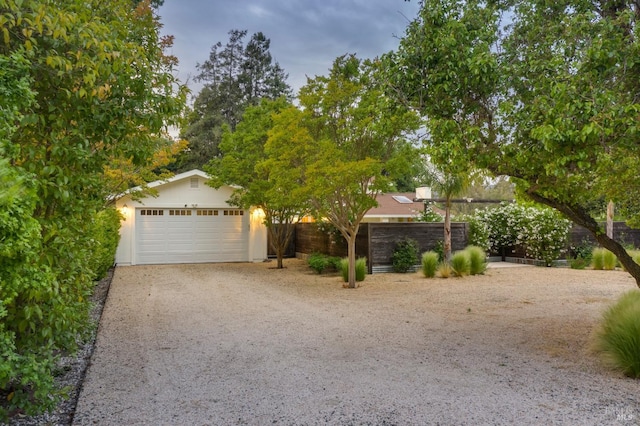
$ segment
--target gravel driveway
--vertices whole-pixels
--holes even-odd
[[[95,350],[78,403],[73,424],[128,425],[236,425],[308,425],[541,424],[637,424],[640,420],[640,383],[604,369],[588,348],[589,337],[603,309],[620,294],[634,287],[634,281],[624,272],[584,271],[533,267],[490,269],[485,275],[460,279],[425,279],[417,274],[379,274],[367,277],[358,290],[344,289],[338,276],[314,275],[300,260],[285,260],[285,270],[272,269],[275,263],[141,266],[116,268],[100,327]]]

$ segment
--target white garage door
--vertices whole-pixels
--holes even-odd
[[[136,210],[136,264],[189,263],[241,261],[248,261],[248,217],[243,210],[235,209],[170,209],[145,208]]]

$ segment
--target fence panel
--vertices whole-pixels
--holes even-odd
[[[415,239],[418,243],[420,253],[434,249],[444,238],[444,223],[370,223],[370,260],[369,264],[374,271],[390,270],[392,254],[397,243],[405,238]],[[468,226],[466,223],[456,222],[451,224],[451,231],[452,251],[464,249],[468,241]]]
[[[296,256],[296,235],[295,237],[296,230],[294,224],[290,224],[286,225],[273,225],[279,227],[281,226],[294,227],[293,234],[285,251],[284,256],[286,258],[292,258]],[[268,238],[267,253],[269,258],[275,258],[277,255],[275,250],[272,245],[272,239],[270,233],[268,233]]]

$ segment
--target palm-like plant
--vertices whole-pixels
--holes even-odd
[[[451,258],[451,212],[452,200],[457,196],[461,195],[470,185],[472,181],[472,175],[468,172],[452,172],[438,167],[427,161],[425,168],[424,180],[432,189],[436,193],[442,198],[444,198],[445,210],[443,249],[444,261],[449,262]]]

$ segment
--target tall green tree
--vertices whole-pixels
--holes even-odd
[[[401,176],[416,154],[406,137],[406,132],[415,129],[418,123],[416,116],[384,95],[379,61],[361,61],[353,55],[345,55],[336,59],[328,76],[320,76],[309,80],[300,92],[299,99],[305,113],[302,123],[308,130],[312,147],[306,150],[305,179],[312,205],[319,220],[328,220],[338,229],[347,242],[349,262],[349,287],[355,288],[355,243],[360,224],[366,212],[377,204],[376,197],[381,192],[391,189],[394,177]]]
[[[33,103],[12,102],[6,111],[16,110],[10,123],[14,130],[0,140],[0,152],[9,169],[6,175],[20,184],[23,195],[7,197],[0,202],[0,259],[2,267],[0,292],[9,289],[9,301],[1,295],[0,319],[6,334],[13,337],[14,351],[8,357],[14,368],[6,368],[6,358],[0,359],[0,415],[15,412],[31,412],[52,406],[55,394],[51,375],[56,355],[73,349],[88,325],[89,296],[95,275],[96,231],[96,214],[103,208],[106,194],[103,179],[104,168],[115,158],[128,158],[135,164],[145,164],[154,152],[158,135],[181,114],[186,95],[172,73],[173,59],[164,55],[158,20],[147,3],[141,3],[132,11],[130,0],[115,0],[110,2],[66,0],[53,2],[1,0],[0,5],[0,77],[7,69],[4,62],[19,55],[26,61],[20,82],[33,94]],[[11,82],[2,81],[2,96],[12,89]],[[0,133],[6,133],[4,121]]]
[[[517,177],[520,189],[531,199],[559,210],[574,222],[588,229],[602,246],[612,251],[640,285],[640,266],[634,262],[620,243],[607,236],[604,228],[594,217],[602,217],[604,210],[593,212],[594,200],[602,200],[602,206],[609,200],[626,207],[630,224],[638,224],[639,213],[637,174],[640,170],[636,161],[640,156],[640,135],[637,122],[640,110],[640,65],[636,59],[640,51],[638,28],[640,13],[637,3],[632,1],[562,1],[551,4],[532,1],[516,3],[513,11],[515,20],[504,42],[504,72],[512,96],[505,99],[504,106],[511,144],[501,139],[497,145],[510,160],[508,164],[492,166],[497,171]]]
[[[220,41],[212,46],[208,59],[198,66],[199,75],[195,79],[205,85],[195,99],[193,109],[188,119],[188,126],[182,130],[182,138],[189,140],[190,147],[182,156],[178,163],[179,170],[183,171],[194,168],[201,168],[213,158],[220,154],[219,147],[225,125],[234,132],[247,106],[258,105],[262,99],[274,100],[280,97],[291,98],[291,89],[286,82],[287,75],[278,63],[274,61],[269,51],[271,41],[261,32],[253,34],[245,45],[247,30],[230,30],[229,40],[224,47]]]
[[[456,165],[474,164],[498,175],[511,176],[521,192],[534,201],[553,207],[573,221],[589,230],[600,244],[615,253],[640,286],[640,265],[635,264],[619,242],[607,237],[603,226],[594,219],[604,213],[592,208],[609,200],[625,207],[630,225],[638,222],[637,174],[640,149],[638,142],[639,76],[638,5],[633,1],[564,1],[524,0],[509,2],[492,2],[449,0],[424,0],[417,19],[410,24],[397,52],[393,56],[394,65],[390,77],[397,98],[416,108],[426,117],[434,161],[443,166],[450,157]],[[499,25],[508,19],[510,25]]]
[[[293,233],[293,225],[308,212],[306,200],[299,194],[302,181],[295,178],[299,171],[290,161],[290,152],[295,149],[296,140],[294,134],[280,132],[269,136],[274,127],[275,115],[291,107],[285,97],[273,101],[265,99],[258,105],[248,107],[233,133],[227,129],[220,144],[221,157],[215,157],[204,169],[211,177],[207,184],[217,188],[225,184],[236,186],[229,203],[242,208],[257,207],[264,211],[264,221],[277,256],[277,268],[283,268],[283,257]],[[288,149],[283,152],[276,148],[267,147],[269,137],[278,139],[279,146],[287,145]]]

